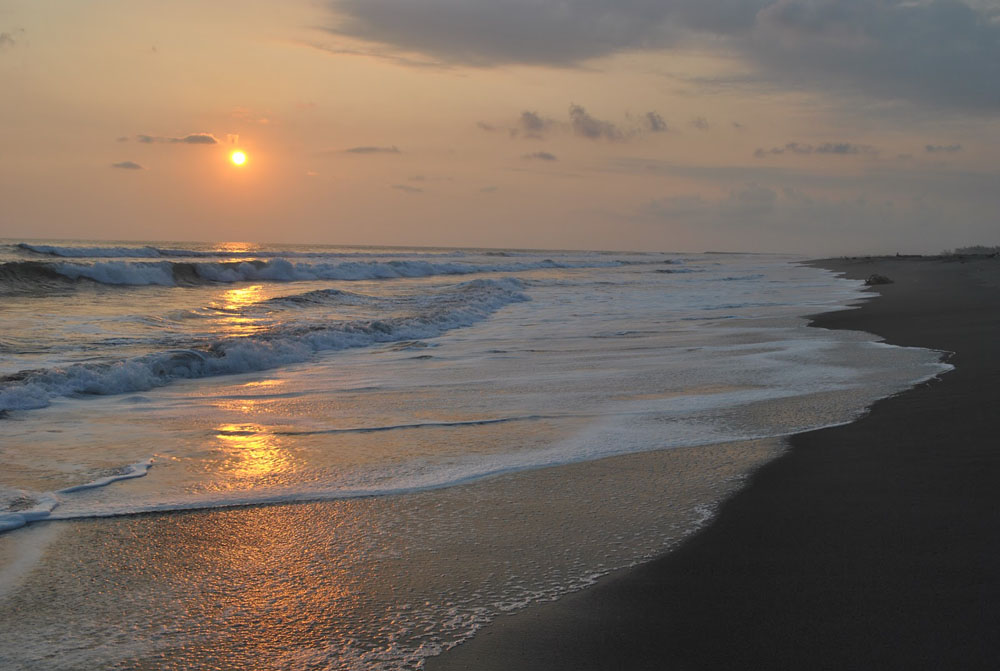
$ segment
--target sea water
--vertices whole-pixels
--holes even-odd
[[[889,346],[866,334],[809,328],[801,316],[843,307],[866,296],[861,285],[785,256],[508,250],[356,248],[278,245],[8,241],[0,249],[0,528],[0,664],[5,668],[419,668],[424,658],[456,644],[502,613],[582,587],[600,576],[663,552],[706,521],[745,474],[780,451],[782,435],[853,420],[873,402],[947,370],[938,352]]]

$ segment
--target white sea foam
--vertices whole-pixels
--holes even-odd
[[[60,263],[52,266],[52,270],[59,274],[71,279],[86,278],[102,284],[117,285],[130,285],[134,286],[153,285],[172,286],[176,284],[173,273],[173,264],[166,262],[150,263],[101,262],[92,264]]]
[[[53,492],[35,493],[20,491],[16,493],[20,499],[30,501],[31,504],[16,510],[0,511],[0,533],[22,527],[29,523],[49,519],[59,519],[52,517],[53,511],[57,508],[62,498],[69,494],[107,486],[115,482],[145,476],[154,461],[150,458],[143,461],[123,467],[110,474],[82,484],[68,487]],[[11,498],[9,492],[6,498]]]

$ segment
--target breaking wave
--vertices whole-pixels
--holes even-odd
[[[87,363],[58,368],[23,371],[0,379],[0,412],[46,407],[56,396],[105,395],[135,392],[166,385],[175,380],[258,371],[307,360],[318,352],[363,347],[375,344],[430,338],[456,328],[469,326],[485,319],[505,305],[530,299],[522,292],[523,283],[513,277],[496,280],[478,279],[436,292],[411,305],[413,309],[405,316],[382,319],[334,322],[327,324],[278,327],[260,335],[222,339],[206,346],[165,350],[108,363]]]
[[[623,265],[621,261],[597,261],[589,263],[558,262],[551,259],[539,261],[490,264],[480,264],[415,260],[367,261],[348,261],[336,263],[305,263],[276,258],[269,260],[214,262],[133,261],[107,261],[88,263],[21,261],[0,264],[0,284],[25,289],[35,285],[44,287],[54,282],[88,280],[107,285],[146,286],[150,285],[173,286],[250,281],[285,282],[319,280],[340,280],[344,281],[426,277],[440,275],[464,275],[494,272],[519,272],[542,269],[557,269],[611,267]]]

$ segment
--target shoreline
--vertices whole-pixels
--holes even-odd
[[[809,316],[812,327],[872,332],[892,344],[947,351],[955,370],[879,401],[856,422],[793,435],[786,452],[751,475],[745,487],[721,505],[714,520],[671,552],[646,564],[609,576],[592,587],[493,621],[469,641],[427,662],[428,671],[455,669],[562,669],[933,668],[994,669],[1000,662],[1000,648],[994,637],[1000,626],[1000,523],[1000,454],[993,448],[997,426],[990,413],[1000,402],[995,380],[1000,378],[1000,262],[992,258],[908,257],[867,257],[807,262],[861,280],[876,272],[895,281],[874,288],[882,295],[855,308]]]

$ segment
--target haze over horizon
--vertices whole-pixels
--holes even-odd
[[[567,0],[423,0],[318,0],[193,2],[4,0],[0,8],[0,184],[0,237],[159,240],[247,240],[295,243],[697,251],[718,250],[835,255],[853,253],[929,253],[972,244],[996,244],[1000,206],[1000,3],[996,0]],[[246,152],[244,165],[229,160],[234,150]]]

